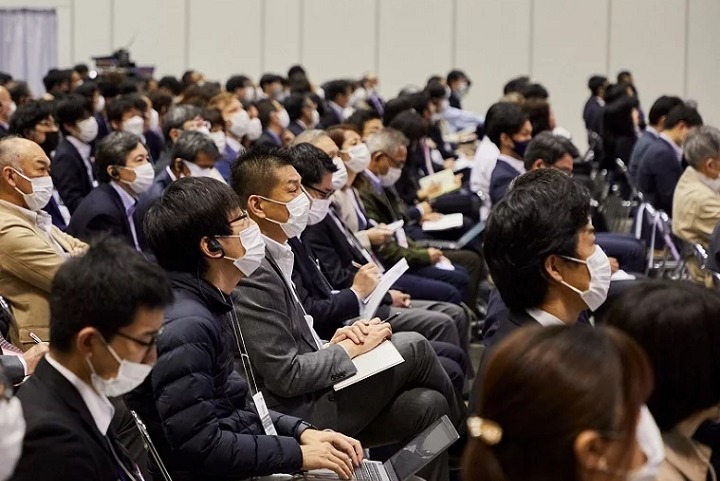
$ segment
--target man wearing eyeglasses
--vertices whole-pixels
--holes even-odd
[[[51,326],[50,352],[38,365],[33,376],[19,390],[18,397],[21,401],[27,428],[22,447],[22,455],[11,480],[18,481],[41,479],[47,481],[67,481],[80,479],[137,481],[141,479],[138,468],[127,454],[111,424],[115,411],[108,398],[120,396],[140,385],[149,374],[157,358],[155,343],[162,329],[164,308],[173,300],[170,286],[162,269],[148,262],[139,254],[119,240],[108,238],[90,248],[86,254],[65,263],[58,271],[53,281],[50,300]]]

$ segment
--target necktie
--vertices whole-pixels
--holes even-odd
[[[332,210],[328,213],[332,219],[343,234],[351,247],[355,249],[357,257],[357,252],[367,262],[376,264],[380,272],[384,273],[384,268],[382,264],[373,253],[365,249],[346,225],[337,216]]]
[[[10,355],[16,355],[21,356],[23,355],[23,351],[14,345],[9,342],[0,334],[0,348],[2,348],[3,354]]]

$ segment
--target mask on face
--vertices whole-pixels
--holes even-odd
[[[256,95],[255,88],[252,86],[248,86],[243,88],[243,101],[247,103],[251,103],[255,101]]]
[[[360,173],[367,169],[370,163],[371,157],[368,147],[365,143],[361,143],[348,149],[351,159],[348,161],[347,166],[353,173]]]
[[[248,131],[250,120],[247,111],[241,110],[236,112],[231,116],[230,121],[229,131],[236,137],[240,139],[246,135]]]
[[[51,154],[56,150],[59,143],[59,132],[55,131],[56,132],[46,132],[45,135],[46,136],[45,141],[40,145],[48,157],[51,157]]]
[[[465,82],[461,82],[458,86],[458,93],[460,97],[464,97],[467,93],[469,89],[469,85]]]
[[[159,128],[159,114],[156,109],[151,109],[150,114],[149,125],[149,129],[154,130],[158,130]]]
[[[122,126],[122,130],[127,133],[133,134],[139,137],[141,137],[144,131],[144,121],[142,117],[136,115],[127,120],[123,122]]]
[[[390,187],[394,185],[398,181],[401,176],[402,172],[402,168],[393,167],[391,166],[386,174],[378,176],[383,187]]]
[[[445,111],[449,106],[449,100],[445,98],[445,99],[442,100],[440,106],[439,105],[439,110],[441,113]]]
[[[328,214],[331,203],[331,199],[313,199],[309,212],[308,219],[308,225],[314,225],[320,223]]]
[[[148,162],[147,162],[137,167],[131,168],[124,167],[134,171],[135,175],[135,179],[131,182],[120,179],[121,182],[128,184],[130,188],[136,195],[140,195],[148,190],[152,184],[154,179],[154,170],[152,165]]]
[[[247,137],[250,141],[254,141],[260,138],[262,134],[262,126],[261,122],[259,118],[250,119],[248,126]]]
[[[314,128],[319,125],[320,121],[320,117],[319,113],[315,108],[312,113],[311,125],[309,127],[310,129]]]
[[[245,277],[250,277],[260,265],[265,256],[265,244],[262,238],[258,224],[254,224],[236,236],[216,236],[219,237],[238,237],[245,250],[244,257],[237,259],[225,256],[226,259],[233,261],[234,266],[242,272]]]
[[[654,481],[657,477],[661,465],[665,457],[664,444],[658,427],[654,419],[646,406],[642,406],[636,434],[638,443],[641,449],[646,456],[647,460],[642,467],[631,472],[628,477],[628,481]]]
[[[596,311],[606,300],[610,284],[611,273],[611,269],[608,257],[600,247],[596,245],[593,254],[584,261],[576,258],[565,256],[559,256],[565,259],[582,264],[586,264],[590,277],[589,288],[585,291],[581,291],[562,280],[561,283],[579,295],[591,311]]]
[[[281,128],[286,129],[289,125],[290,121],[288,112],[284,109],[282,109],[278,114],[278,120],[281,127]]]
[[[210,137],[210,131],[208,127],[204,125],[200,127],[194,129],[195,131],[200,132]]]
[[[97,97],[97,98],[94,102],[94,112],[96,113],[100,113],[104,111],[106,101],[104,96],[101,95]]]
[[[700,179],[702,183],[712,190],[715,194],[720,194],[720,176],[714,179],[711,178],[701,173]]]
[[[13,171],[21,177],[31,183],[32,191],[30,194],[26,194],[16,187],[15,190],[22,195],[25,202],[29,210],[37,212],[46,206],[52,196],[54,185],[51,177],[49,176],[30,178],[21,173],[17,170],[13,168]]]
[[[98,128],[97,120],[92,116],[76,123],[76,126],[78,130],[78,139],[85,143],[89,143],[93,141],[97,137],[98,133]]]
[[[211,177],[213,168],[205,168],[201,167],[194,163],[187,161],[183,159],[182,161],[184,165],[189,169],[191,177]]]
[[[340,157],[333,158],[333,163],[337,168],[336,172],[332,172],[332,185],[334,190],[338,190],[343,188],[347,184],[348,178],[348,174],[344,163]]]
[[[16,396],[5,402],[0,402],[0,434],[0,458],[2,461],[0,464],[0,481],[4,481],[10,478],[14,471],[21,454],[24,435],[25,435],[26,425],[20,400]]]
[[[306,193],[302,190],[301,194],[291,201],[286,203],[263,197],[260,198],[268,201],[285,206],[289,215],[288,220],[284,223],[266,217],[267,220],[280,226],[288,238],[294,238],[301,234],[307,225],[310,205],[310,201]]]
[[[15,112],[17,108],[17,106],[15,102],[11,100],[9,103],[9,105],[7,111],[7,118],[9,119]]]
[[[530,142],[530,140],[523,141],[519,141],[513,140],[514,145],[513,149],[518,156],[522,158],[524,157],[527,148]]]
[[[210,131],[209,135],[213,140],[219,152],[222,154],[225,149],[226,145],[226,138],[225,133],[221,131],[211,132]]]
[[[118,363],[120,365],[116,377],[109,379],[105,379],[97,374],[89,357],[85,359],[91,371],[91,383],[96,391],[108,397],[115,397],[123,395],[133,390],[140,385],[151,372],[152,366],[147,364],[133,362],[121,359],[110,345],[103,339],[102,339],[105,346]]]

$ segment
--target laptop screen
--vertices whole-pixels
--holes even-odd
[[[397,481],[403,481],[415,474],[429,463],[437,456],[447,449],[451,444],[460,437],[447,416],[443,416],[389,459],[389,463],[393,469],[388,469],[392,478],[392,471],[397,477]]]

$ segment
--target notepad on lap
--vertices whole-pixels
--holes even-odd
[[[384,341],[373,350],[351,359],[357,370],[355,375],[338,383],[333,386],[334,390],[338,391],[404,362],[404,359],[394,345],[389,341]]]
[[[452,169],[446,169],[429,175],[419,179],[420,188],[429,190],[433,184],[437,184],[441,187],[438,191],[432,193],[429,197],[434,198],[456,190],[460,187],[455,183],[455,175]]]
[[[408,270],[409,266],[405,258],[402,258],[390,269],[384,273],[373,292],[363,300],[359,316],[363,319],[371,319],[375,314],[385,295],[403,273]]]
[[[439,231],[443,231],[458,228],[463,226],[463,213],[454,213],[452,214],[443,215],[440,219],[431,221],[424,221],[422,224],[422,230],[426,232]]]

